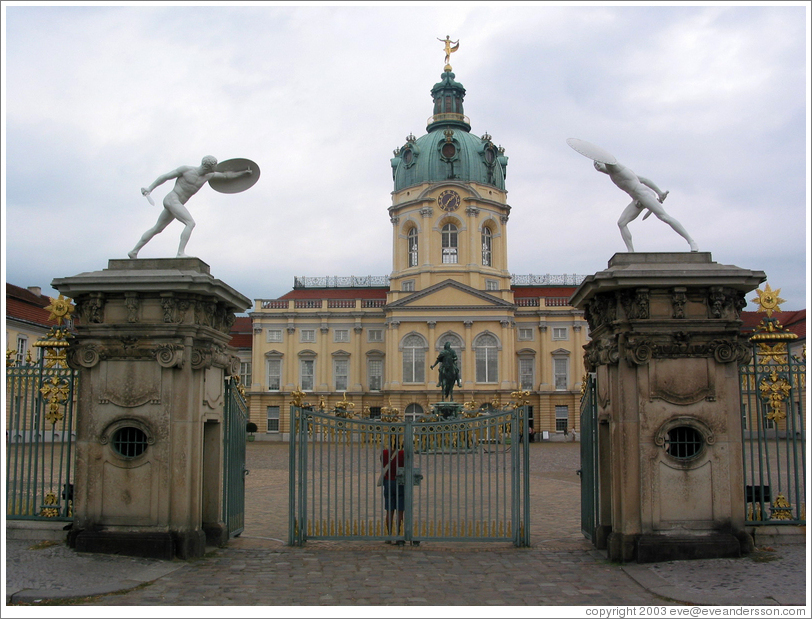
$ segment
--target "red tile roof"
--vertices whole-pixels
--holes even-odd
[[[232,338],[229,345],[235,348],[242,349],[252,349],[253,332],[252,319],[249,317],[241,316],[236,318],[235,322],[232,326],[230,332]]]
[[[385,298],[387,289],[379,288],[365,289],[317,289],[295,290],[282,297],[286,299],[352,298]],[[232,339],[231,346],[238,348],[251,348],[253,332],[251,318],[238,316],[231,330]],[[806,309],[794,311],[773,312],[773,316],[787,329],[805,340],[805,321]],[[517,298],[544,297],[570,297],[576,288],[562,287],[528,287],[526,288],[514,288]],[[743,322],[741,330],[745,333],[751,333],[766,315],[762,312],[743,311],[740,316]],[[363,296],[358,294],[359,290],[368,293]],[[337,293],[344,293],[338,297]]]
[[[6,282],[6,318],[18,320],[49,328],[57,324],[56,320],[49,320],[50,311],[43,309],[51,304],[50,298],[44,295],[39,296],[24,288],[19,287]]]

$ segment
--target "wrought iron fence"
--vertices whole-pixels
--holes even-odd
[[[39,360],[28,358],[20,363],[7,354],[6,363],[6,519],[51,520],[72,520],[75,425],[75,395],[77,384],[76,372],[67,366],[65,352],[70,335],[62,327],[52,329],[46,337],[33,345],[42,350]]]
[[[290,544],[299,546],[306,541],[331,539],[386,540],[395,543],[431,541],[510,541],[521,547],[529,544],[528,420],[526,407],[466,418],[441,419],[427,416],[423,421],[392,421],[350,418],[344,410],[332,415],[293,406],[291,413],[293,428],[290,446]]]
[[[249,415],[248,408],[244,395],[244,390],[237,377],[226,378],[225,387],[224,422],[225,426],[224,438],[223,509],[223,519],[230,537],[236,537],[244,530],[245,514],[245,476],[249,472],[245,469],[246,457],[246,432]]]
[[[581,438],[580,445],[581,467],[578,471],[581,483],[581,526],[582,532],[586,538],[594,542],[596,527],[600,524],[598,520],[598,454],[596,377],[595,373],[588,373],[582,382],[583,388],[580,409],[580,420]]]
[[[806,411],[805,407],[806,385],[806,362],[805,347],[795,350],[791,348],[795,335],[784,330],[775,319],[765,318],[750,341],[752,345],[752,361],[740,367],[740,386],[742,406],[742,427],[746,525],[805,525],[806,449]]]

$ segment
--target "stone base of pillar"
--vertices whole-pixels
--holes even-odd
[[[229,536],[228,531],[223,524],[208,524],[204,523],[203,528],[206,539],[206,544],[210,546],[223,546],[228,542]]]
[[[76,533],[72,532],[68,536],[69,545],[79,552],[86,552],[123,555],[128,556],[169,560],[175,559],[176,553],[175,540],[170,532],[111,532],[81,531]]]
[[[637,542],[637,548],[636,559],[638,563],[647,563],[678,560],[689,560],[719,558],[737,558],[743,555],[740,541],[733,534],[725,533],[712,533],[707,535],[691,536],[641,535]]]
[[[636,557],[636,542],[639,535],[629,535],[613,532],[606,537],[606,550],[610,561],[625,563],[634,561]]]
[[[608,538],[611,533],[611,526],[605,525],[600,525],[596,527],[593,542],[597,549],[602,550],[607,550]]]
[[[175,553],[178,558],[183,559],[190,559],[204,557],[206,549],[206,535],[204,531],[199,530],[193,531],[173,531],[172,534],[175,545]]]
[[[689,560],[719,558],[738,558],[752,551],[752,539],[748,534],[738,537],[732,533],[713,532],[708,534],[675,536],[651,534],[635,535],[626,535],[618,533],[611,533],[605,538],[608,560],[625,563],[631,562],[648,563],[681,560]],[[596,535],[596,546],[600,548],[597,541]]]

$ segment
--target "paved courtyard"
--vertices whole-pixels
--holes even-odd
[[[573,543],[579,548],[588,545],[580,531],[580,481],[576,472],[580,467],[580,443],[530,443],[530,492],[531,546],[542,542],[563,547]],[[246,466],[251,472],[246,478],[246,507],[245,528],[241,538],[269,538],[287,542],[288,530],[288,443],[254,442],[247,444]]]
[[[7,601],[34,604],[39,600],[82,596],[72,604],[107,606],[376,606],[417,606],[482,607],[527,605],[572,606],[669,606],[685,604],[746,605],[803,605],[806,600],[806,551],[801,544],[762,549],[747,558],[620,565],[608,562],[580,533],[579,443],[535,443],[530,445],[531,548],[516,548],[506,543],[455,543],[425,542],[419,546],[395,546],[376,541],[313,541],[300,548],[287,546],[288,444],[257,442],[247,444],[246,520],[244,533],[223,548],[213,549],[203,558],[191,561],[165,561],[75,552],[63,545],[35,544],[21,540],[7,540]],[[466,610],[464,616],[483,616],[481,612]],[[403,611],[386,610],[387,614],[404,617]]]

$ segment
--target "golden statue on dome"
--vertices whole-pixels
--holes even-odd
[[[441,42],[445,44],[445,64],[444,71],[451,72],[452,68],[450,64],[450,57],[452,53],[458,50],[459,46],[459,41],[451,41],[448,34],[445,39],[437,39]]]

